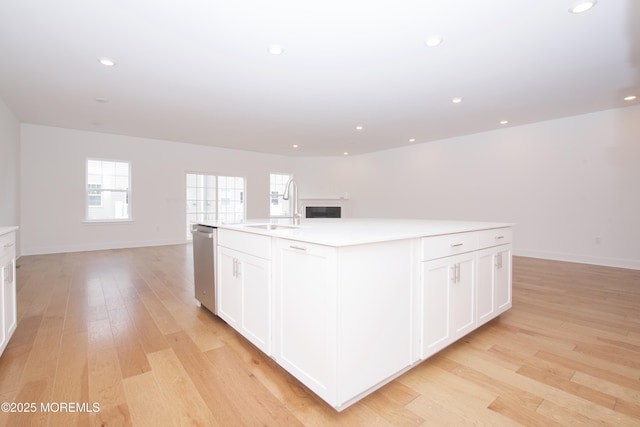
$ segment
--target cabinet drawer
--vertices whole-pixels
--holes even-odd
[[[473,251],[478,249],[478,236],[477,232],[465,232],[463,233],[458,233],[436,236],[422,238],[421,247],[422,245],[422,260],[424,261],[463,253]]]
[[[509,227],[505,227],[503,228],[499,228],[479,231],[479,248],[484,248],[491,247],[504,244],[512,243],[512,229]]]
[[[244,232],[218,228],[218,245],[222,246],[265,259],[271,259],[271,237],[267,236]]]
[[[10,259],[15,258],[15,239],[14,234],[15,233],[11,232],[0,236],[0,255],[3,259],[6,257]]]

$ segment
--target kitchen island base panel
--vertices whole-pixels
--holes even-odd
[[[218,289],[239,289],[237,283],[243,283],[240,301],[264,301],[259,318],[266,322],[260,348],[276,362],[337,411],[341,411],[409,370],[511,307],[511,228],[509,224],[481,223],[463,223],[458,229],[451,221],[440,231],[441,222],[427,223],[423,235],[416,228],[421,222],[411,222],[410,233],[400,227],[405,238],[394,238],[398,232],[385,221],[376,241],[362,233],[342,238],[334,231],[327,243],[322,243],[324,227],[308,228],[302,232],[289,228],[264,228],[239,225],[221,226],[222,236],[228,234],[229,242],[240,242],[253,238],[270,238],[270,248],[263,245],[244,247],[245,255],[232,254],[235,261],[228,263],[233,274],[219,274]],[[248,260],[262,255],[266,273],[252,278],[243,272]],[[230,318],[232,326],[251,341],[252,336]],[[235,317],[241,318],[250,305],[240,304]],[[367,221],[361,224],[350,222],[350,226],[360,226],[360,232],[374,223]],[[219,255],[229,251],[222,246]],[[220,294],[219,302],[224,303],[224,295]]]
[[[414,244],[409,240],[340,248],[334,248],[279,239],[274,245],[276,267],[274,272],[275,314],[274,359],[335,408],[412,364],[414,353],[412,347],[413,333],[412,295],[415,291],[411,263]]]

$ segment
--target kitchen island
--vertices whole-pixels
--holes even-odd
[[[339,219],[335,220],[307,220],[298,225],[264,221],[254,221],[242,224],[205,224],[218,226],[216,301],[216,311],[219,316],[339,412],[511,307],[511,224],[459,221]]]

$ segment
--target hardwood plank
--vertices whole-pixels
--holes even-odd
[[[87,326],[88,342],[88,348],[95,350],[110,348],[115,346],[110,320],[108,319],[89,321]]]
[[[420,395],[403,384],[396,382],[388,384],[375,393],[366,397],[361,403],[379,417],[385,420],[393,426],[403,426],[407,427],[423,425],[425,419],[408,408],[407,405]]]
[[[533,427],[561,427],[561,424],[541,413],[537,412],[538,407],[542,404],[542,401],[537,405],[535,409],[528,408],[522,408],[520,404],[520,400],[511,396],[504,394],[506,395],[500,395],[488,408],[516,422],[521,425]]]
[[[132,343],[130,344],[116,347],[121,370],[124,379],[144,373],[149,372],[151,368],[148,362],[147,356],[142,345],[138,343]]]
[[[31,350],[31,346],[27,345],[14,345],[7,348],[2,355],[0,366],[0,394],[13,393],[16,391],[19,385],[21,376],[25,367],[29,354]]]
[[[574,369],[580,373],[586,373],[595,377],[607,380],[607,381],[633,390],[640,391],[640,381],[634,376],[637,372],[626,369],[623,371],[629,374],[628,376],[623,373],[619,373],[615,364],[604,364],[597,360],[579,353],[572,352],[560,354],[548,351],[540,350],[536,355],[536,357],[547,360],[558,365]]]
[[[549,370],[541,369],[524,364],[516,373],[532,379],[536,381],[567,392],[596,404],[602,407],[613,409],[615,405],[616,401],[615,397],[591,388],[573,382],[568,379],[555,375]]]
[[[147,372],[124,379],[123,384],[129,408],[134,425],[139,427],[176,426],[172,421],[171,412],[168,406],[173,403],[164,401],[161,389],[151,372]]]
[[[217,422],[178,359],[172,349],[162,350],[148,355],[152,368],[152,372],[167,405],[172,420],[175,425],[206,426],[220,426]]]
[[[177,332],[181,330],[180,325],[153,292],[146,292],[140,295],[140,299],[145,306],[149,314],[153,319],[159,331],[165,335]]]
[[[122,380],[123,379],[117,352],[115,348],[106,348],[96,351],[91,351],[88,356],[89,390],[89,399],[93,402],[100,402],[101,408],[109,406],[118,406],[126,403]]]
[[[55,424],[69,426],[75,425],[80,426],[89,425],[89,412],[83,410],[77,411],[57,410],[59,404],[73,403],[90,405],[89,399],[88,382],[87,332],[78,332],[73,333],[63,334],[60,346],[60,352],[51,399],[51,403],[55,404],[53,412],[49,412],[50,424]]]
[[[139,300],[134,301],[136,302],[128,301],[125,304],[131,321],[136,330],[135,334],[139,343],[142,345],[146,353],[151,353],[168,348],[169,344],[157,326],[155,322],[147,310],[145,305]]]
[[[571,382],[598,391],[615,398],[614,410],[635,418],[640,418],[640,394],[637,390],[627,388],[600,378],[594,377],[585,373],[578,372],[571,378]]]

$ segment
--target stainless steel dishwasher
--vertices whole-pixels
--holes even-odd
[[[194,271],[195,297],[201,304],[212,312],[216,314],[215,291],[216,263],[217,231],[215,227],[198,224],[192,226]]]

